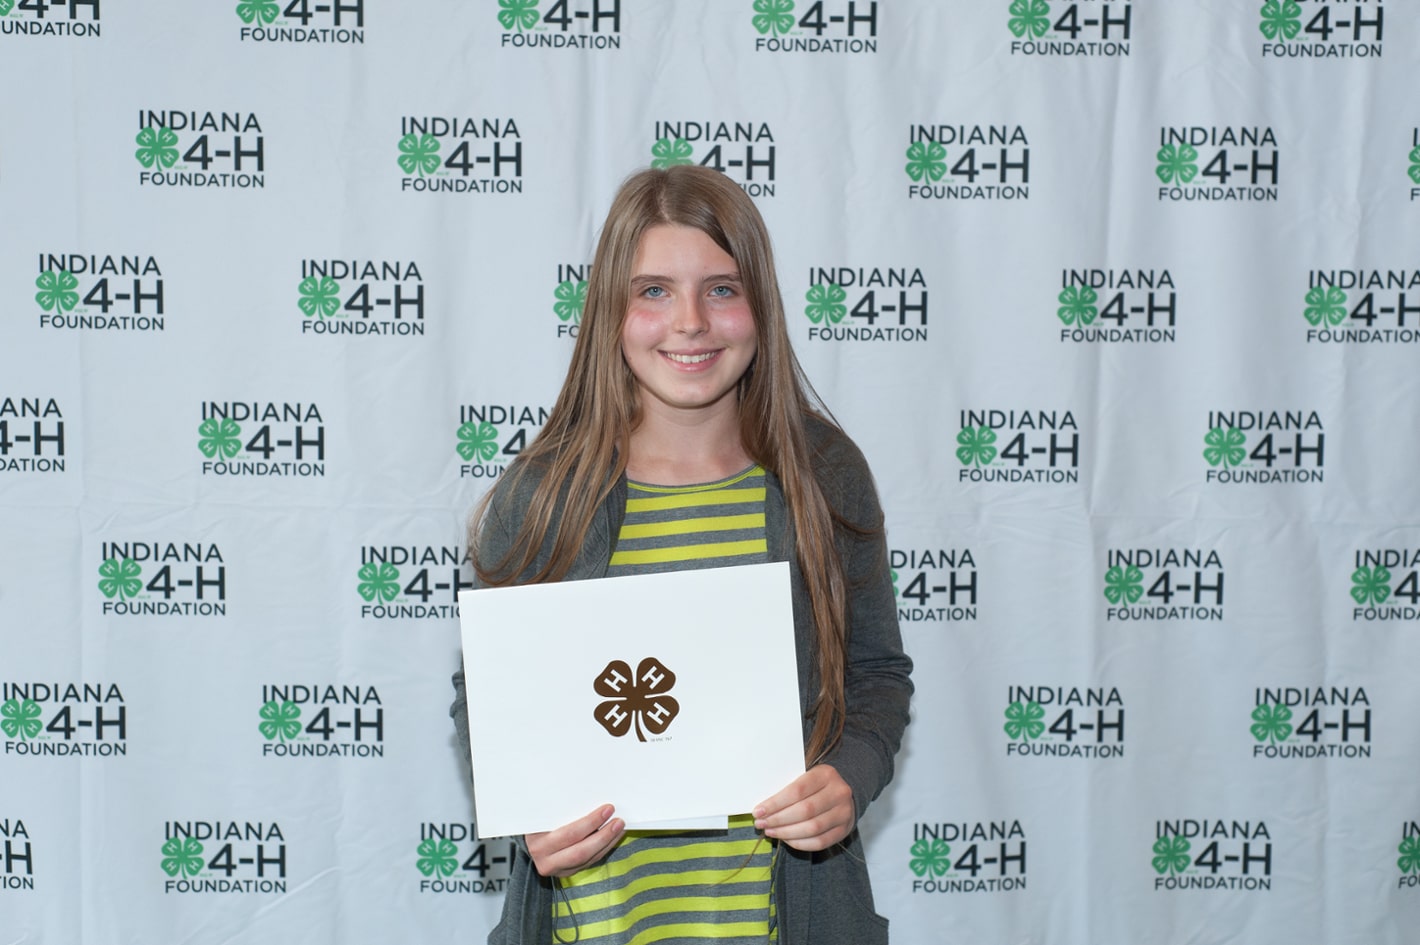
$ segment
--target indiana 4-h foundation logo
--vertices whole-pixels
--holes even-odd
[[[649,657],[640,661],[634,675],[626,661],[616,660],[610,661],[594,682],[595,693],[607,698],[594,709],[594,717],[612,736],[622,737],[634,726],[638,741],[648,741],[641,728],[659,737],[679,713],[678,700],[665,694],[674,686],[676,675],[655,658]]]

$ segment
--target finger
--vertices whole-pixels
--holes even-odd
[[[526,835],[525,841],[535,865],[541,875],[564,875],[597,860],[617,842],[624,831],[624,821],[610,819],[614,811],[612,805],[604,805],[585,816],[551,831]]]
[[[760,820],[774,817],[788,808],[803,801],[822,790],[827,779],[823,766],[816,766],[798,777],[782,790],[756,806],[753,812],[758,828]]]

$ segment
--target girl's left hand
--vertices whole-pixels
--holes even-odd
[[[851,788],[831,765],[818,764],[797,778],[784,789],[757,806],[754,811],[755,827],[763,831],[766,836],[777,839],[800,851],[817,851],[825,849],[844,839],[853,830],[856,814]]]

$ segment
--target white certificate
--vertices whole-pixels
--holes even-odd
[[[783,562],[766,564],[459,592],[478,834],[484,838],[548,830],[585,815],[602,803],[611,803],[629,826],[657,827],[747,812],[804,772],[789,568]]]

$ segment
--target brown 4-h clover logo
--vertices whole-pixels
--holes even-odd
[[[661,735],[680,711],[677,699],[665,694],[675,683],[675,674],[655,658],[648,657],[639,662],[634,675],[626,661],[612,660],[598,676],[594,684],[597,694],[608,698],[595,707],[594,717],[612,736],[624,736],[634,725],[638,741],[647,741],[642,728],[654,735]]]

